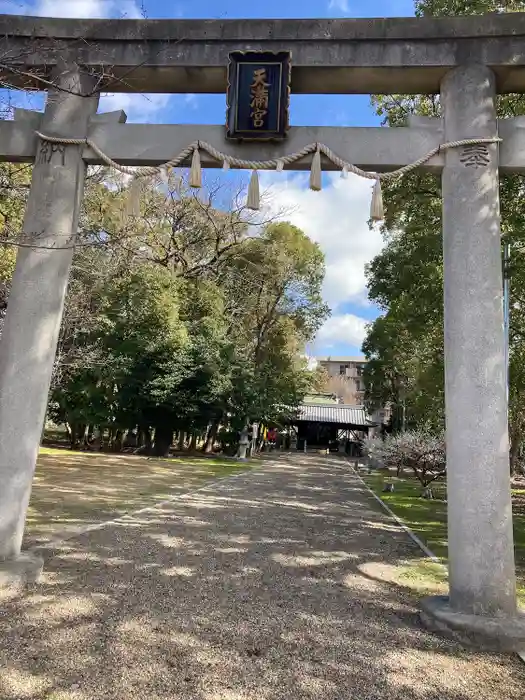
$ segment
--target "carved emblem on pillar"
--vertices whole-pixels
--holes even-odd
[[[462,147],[460,158],[460,162],[466,167],[472,167],[476,168],[485,167],[490,163],[490,157],[487,145],[483,144],[473,144]]]
[[[65,165],[65,144],[52,143],[48,141],[42,140],[40,146],[37,158],[37,163],[48,164],[52,164],[54,154],[59,154],[59,164],[63,166]]]

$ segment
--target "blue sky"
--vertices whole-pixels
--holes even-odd
[[[325,176],[325,187],[321,193],[309,192],[305,174],[287,175],[266,176],[264,183],[275,188],[272,200],[277,208],[320,244],[327,258],[327,273],[324,291],[326,299],[332,308],[332,316],[321,330],[315,343],[307,351],[314,355],[356,355],[359,351],[366,322],[377,316],[377,310],[367,302],[363,266],[381,249],[381,237],[377,231],[369,231],[366,225],[370,196],[370,182],[353,177],[343,180],[336,176]],[[37,14],[43,16],[96,17],[139,17],[143,14],[149,18],[219,19],[250,18],[316,18],[405,16],[413,14],[413,0],[265,0],[264,4],[243,0],[111,0],[0,0],[0,12],[18,14]],[[128,121],[164,123],[223,124],[225,108],[225,95],[152,95],[116,94],[103,97],[100,111],[123,108],[128,113]],[[291,124],[297,126],[309,125],[336,126],[379,126],[379,120],[369,105],[369,95],[291,95]],[[23,106],[39,109],[42,101],[33,95]],[[278,176],[280,185],[274,187]]]

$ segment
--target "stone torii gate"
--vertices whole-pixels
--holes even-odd
[[[446,400],[450,597],[423,600],[423,620],[438,629],[507,649],[525,648],[525,617],[517,610],[509,472],[498,172],[525,172],[525,118],[497,121],[494,102],[498,92],[525,92],[525,14],[435,19],[231,21],[65,20],[0,16],[0,32],[14,56],[23,56],[24,87],[31,71],[51,80],[44,114],[17,111],[12,122],[0,122],[0,159],[35,163],[24,227],[25,239],[37,245],[20,247],[0,347],[0,582],[38,576],[42,561],[21,551],[24,523],[37,455],[73,249],[86,166],[102,162],[89,146],[65,145],[54,147],[37,137],[36,131],[62,138],[89,139],[117,163],[140,166],[160,164],[195,140],[206,141],[231,156],[255,160],[279,158],[312,142],[322,142],[347,161],[374,172],[385,172],[408,165],[444,142],[476,138],[502,138],[476,153],[454,148],[431,158],[423,167],[442,174],[443,211]],[[97,115],[97,96],[90,95],[103,65],[111,65],[112,75],[126,80],[111,83],[111,91],[222,93],[226,91],[226,67],[230,51],[245,50],[292,51],[292,91],[298,93],[441,93],[444,120],[414,119],[406,128],[292,128],[284,143],[238,144],[225,141],[224,127],[127,124],[121,114]],[[34,41],[53,38],[54,50],[41,51]],[[218,167],[217,161],[203,153],[203,166]],[[293,164],[294,169],[310,168],[310,157]]]

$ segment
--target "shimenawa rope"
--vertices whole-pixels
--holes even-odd
[[[179,166],[191,156],[191,163],[189,183],[191,187],[198,188],[202,186],[200,151],[205,151],[218,162],[222,163],[224,169],[235,168],[253,170],[247,206],[255,210],[259,208],[259,191],[257,170],[276,170],[280,172],[287,166],[313,153],[310,181],[310,188],[317,191],[321,190],[321,176],[322,172],[321,153],[345,174],[349,172],[374,181],[374,186],[371,207],[371,220],[376,221],[382,220],[384,216],[382,199],[381,182],[397,179],[421,166],[440,152],[454,148],[472,145],[499,143],[502,139],[498,137],[466,139],[448,142],[439,145],[414,162],[393,171],[382,173],[368,172],[341,158],[326,145],[318,142],[312,143],[293,153],[274,159],[262,161],[245,160],[226,154],[205,141],[195,140],[177,155],[159,166],[136,167],[120,165],[108,156],[90,138],[80,139],[64,138],[44,134],[36,130],[36,135],[44,141],[66,145],[86,145],[93,150],[102,162],[124,174],[133,176],[134,180],[154,175],[160,176],[168,170]],[[138,196],[139,189],[132,184],[130,190]]]

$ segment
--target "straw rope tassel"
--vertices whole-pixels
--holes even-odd
[[[182,192],[183,183],[183,179],[181,175],[177,173],[178,174],[175,174],[173,178],[173,182],[174,192],[178,195],[180,196]]]
[[[381,221],[384,217],[384,212],[381,188],[380,175],[366,171],[342,159],[327,146],[318,142],[306,145],[302,149],[277,159],[262,161],[249,161],[225,154],[205,141],[194,141],[179,153],[161,166],[168,169],[179,167],[192,155],[189,185],[193,188],[199,188],[203,185],[199,150],[203,149],[210,156],[226,166],[226,162],[232,167],[249,169],[253,171],[248,197],[254,208],[258,209],[258,193],[259,187],[257,171],[275,169],[281,171],[284,165],[289,166],[314,152],[312,160],[310,176],[310,188],[316,192],[322,189],[322,174],[321,151],[332,164],[342,170],[342,176],[346,175],[347,171],[366,179],[375,180],[371,205],[371,221]],[[99,148],[96,143],[88,138],[76,139],[47,135],[35,130],[36,135],[43,141],[68,145],[88,146],[105,165],[133,178],[128,191],[128,199],[123,216],[129,213],[140,217],[140,197],[145,176],[159,177],[159,166],[141,166],[139,178],[135,167],[119,164]],[[442,143],[415,161],[383,175],[386,182],[401,177],[423,165],[439,152],[460,147],[481,144],[503,142],[500,137],[464,139]]]
[[[248,191],[246,204],[247,208],[256,211],[260,210],[260,198],[259,179],[257,170],[253,170],[250,180]]]
[[[194,149],[193,153],[190,172],[189,185],[190,187],[198,189],[202,187],[202,175],[200,155],[198,146]]]
[[[317,147],[312,160],[310,176],[310,189],[314,191],[320,191],[322,188],[322,183],[321,179],[322,175],[321,164],[321,155],[319,145],[317,143]]]
[[[130,187],[128,187],[124,213],[125,219],[132,217],[140,217],[140,199],[142,192],[142,183],[139,177],[135,176],[131,181]]]
[[[384,211],[382,193],[381,183],[379,177],[377,177],[374,184],[371,203],[370,216],[371,220],[375,222],[384,220]]]
[[[167,187],[169,186],[169,170],[166,166],[161,166],[159,169],[159,177],[161,184]]]

